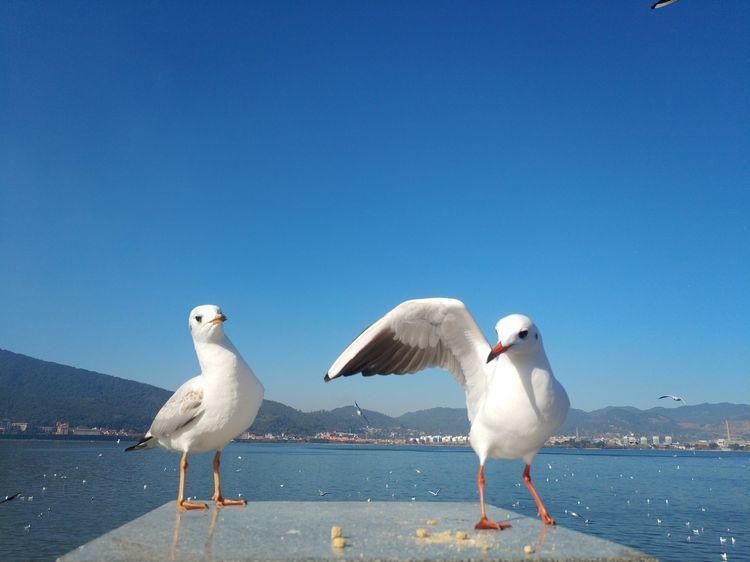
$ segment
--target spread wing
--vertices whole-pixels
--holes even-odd
[[[161,437],[166,437],[185,427],[199,417],[203,412],[203,392],[201,376],[197,376],[189,380],[178,388],[157,414],[146,436]]]
[[[326,382],[340,376],[348,376],[361,373],[365,376],[415,373],[428,367],[439,367],[449,371],[463,387],[466,393],[469,419],[473,420],[484,393],[486,382],[485,366],[490,346],[471,315],[462,302],[454,299],[432,298],[407,301],[397,306],[365,330],[335,361],[325,376]]]

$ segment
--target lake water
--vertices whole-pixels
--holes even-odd
[[[633,451],[590,451],[554,449],[540,452],[531,471],[536,487],[557,524],[634,547],[666,561],[719,560],[722,552],[731,560],[750,561],[750,453],[684,453]],[[1,440],[0,445],[0,498],[20,491],[23,497],[0,505],[0,560],[50,560],[176,497],[178,455],[158,450],[123,453],[126,443],[102,442],[17,441]],[[223,490],[226,497],[243,497],[252,502],[265,500],[354,501],[376,500],[434,502],[463,500],[477,501],[475,478],[478,460],[470,449],[447,447],[392,447],[309,444],[300,445],[233,443],[225,449],[222,459]],[[521,479],[523,467],[520,461],[489,461],[486,469],[488,502],[534,517],[536,508]],[[192,455],[186,486],[187,495],[207,498],[212,494],[211,455]],[[489,517],[504,518],[504,509],[492,510]],[[329,492],[323,498],[318,489]]]

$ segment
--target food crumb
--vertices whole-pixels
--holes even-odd
[[[457,540],[465,540],[468,538],[468,534],[466,532],[462,531],[457,531],[455,536]]]
[[[416,536],[420,538],[424,538],[429,536],[429,534],[426,529],[423,529],[421,528],[416,530]]]
[[[525,554],[530,554],[534,553],[534,549],[532,545],[528,544],[527,543],[524,547],[524,550]]]
[[[331,539],[334,539],[342,536],[342,530],[340,526],[332,526],[331,531]]]
[[[430,526],[434,526],[437,525],[438,521],[434,519],[431,519],[426,521],[426,524]]]
[[[332,546],[335,548],[344,548],[346,545],[346,541],[343,537],[339,536],[335,538],[334,538],[332,542]]]

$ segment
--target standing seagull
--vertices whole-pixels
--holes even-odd
[[[126,449],[130,451],[158,446],[173,451],[182,453],[177,507],[187,509],[206,509],[207,505],[201,502],[190,502],[183,499],[188,453],[206,452],[217,449],[213,460],[214,494],[212,498],[218,506],[235,505],[245,505],[247,501],[226,499],[221,495],[219,467],[222,448],[251,425],[255,418],[263,400],[264,388],[240,354],[224,333],[223,324],[227,319],[217,305],[203,305],[192,309],[189,318],[189,326],[202,373],[184,383],[163,406],[156,416],[149,430],[138,444]]]
[[[523,478],[537,505],[540,517],[547,524],[554,524],[531,482],[530,464],[540,448],[564,421],[569,408],[569,399],[564,389],[554,377],[542,345],[541,335],[531,319],[517,313],[501,319],[496,326],[499,341],[492,349],[462,301],[452,299],[433,298],[407,301],[399,305],[369,327],[337,358],[323,379],[327,382],[339,376],[414,373],[428,367],[440,367],[450,372],[464,388],[469,419],[471,423],[470,442],[479,459],[479,469],[477,479],[481,508],[481,517],[475,529],[503,529],[511,525],[489,520],[485,512],[483,467],[487,458],[522,458],[525,463]]]

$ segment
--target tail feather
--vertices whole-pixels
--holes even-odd
[[[143,438],[135,445],[126,448],[125,451],[126,452],[147,448],[150,446],[149,442],[154,438],[150,435]]]

